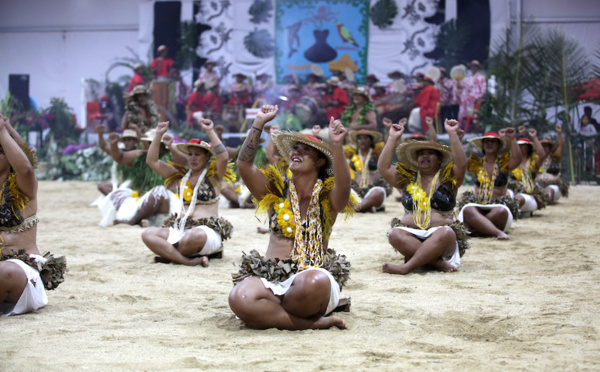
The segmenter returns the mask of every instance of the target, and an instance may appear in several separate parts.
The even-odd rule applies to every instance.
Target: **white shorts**
[[[448,226],[442,226],[432,227],[426,230],[412,228],[408,227],[400,226],[395,226],[390,231],[394,229],[400,229],[408,232],[421,240],[425,240],[433,235],[438,229],[445,228],[454,231]],[[447,262],[451,264],[455,268],[460,266],[461,264],[458,242],[456,242],[455,250],[451,256],[442,256],[442,260]]]
[[[387,194],[384,187],[379,186],[375,186],[371,188],[370,188],[363,198],[362,198],[352,189],[351,191],[359,202],[360,204],[366,198],[375,190],[380,190],[383,192],[384,196],[383,200],[380,205],[374,206],[377,208],[383,206],[387,197]]]
[[[458,220],[464,224],[464,219],[463,214],[465,207],[475,207],[479,209],[488,210],[498,207],[505,209],[508,213],[508,217],[503,230],[501,231],[507,232],[512,225],[513,221],[513,216],[510,210],[506,205],[500,204],[486,204],[488,205],[473,203],[468,203],[461,209],[458,216]]]
[[[330,313],[338,306],[340,298],[340,288],[338,284],[330,272],[322,268],[311,268],[293,275],[283,282],[277,283],[270,282],[263,278],[260,278],[263,284],[266,288],[271,290],[275,295],[280,296],[285,294],[290,288],[294,280],[297,276],[302,275],[307,272],[313,270],[318,270],[326,274],[330,280],[331,288],[329,302],[325,314],[326,315]]]
[[[206,226],[203,225],[192,228],[194,229],[184,230],[182,234],[177,230],[172,227],[169,228],[169,235],[167,241],[171,244],[175,244],[179,242],[187,232],[196,229],[201,229],[206,233],[207,237],[206,243],[198,253],[202,255],[209,255],[218,252],[222,250],[222,240],[220,234],[214,230]]]
[[[552,202],[556,202],[560,199],[561,195],[561,193],[559,187],[556,185],[549,185],[548,187],[552,189],[553,191],[553,197]]]
[[[520,193],[518,193],[517,196],[521,196],[525,199],[525,203],[521,206],[520,207],[520,212],[526,213],[528,212],[532,212],[536,210],[537,210],[537,203],[534,197],[528,194]]]
[[[27,284],[17,303],[13,305],[13,304],[0,303],[0,315],[10,316],[11,315],[25,314],[43,307],[47,305],[48,301],[43,282],[38,271],[26,264],[22,261],[17,259],[10,259],[6,262],[13,262],[21,267],[27,276]],[[32,257],[39,263],[44,263],[46,259],[38,255],[29,255]]]

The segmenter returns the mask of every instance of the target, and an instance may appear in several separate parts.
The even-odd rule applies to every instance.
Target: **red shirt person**
[[[134,74],[131,79],[128,86],[128,94],[132,91],[135,86],[139,85],[143,85],[147,84],[143,76],[144,69],[144,65],[140,63],[139,63],[133,66],[133,68]]]
[[[440,96],[438,90],[434,87],[434,83],[432,79],[428,77],[424,77],[424,86],[415,99],[415,104],[416,102],[420,109],[420,116],[422,125],[425,132],[427,132],[428,128],[426,118],[429,117],[435,119],[436,106],[440,101]]]
[[[339,119],[346,108],[349,104],[349,98],[347,92],[343,88],[339,87],[340,79],[334,76],[327,81],[330,91],[332,90],[332,95],[327,95],[323,98],[323,102],[327,108],[326,111],[327,118]]]
[[[151,63],[150,67],[154,74],[155,78],[169,76],[171,68],[174,66],[175,62],[174,60],[168,57],[168,48],[164,45],[162,45],[157,48],[158,55]]]

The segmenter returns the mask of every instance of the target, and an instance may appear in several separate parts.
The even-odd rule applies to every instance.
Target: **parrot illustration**
[[[349,43],[353,44],[354,46],[358,47],[358,45],[354,40],[350,32],[342,23],[338,22],[337,21],[336,25],[339,34],[344,43],[348,42]]]

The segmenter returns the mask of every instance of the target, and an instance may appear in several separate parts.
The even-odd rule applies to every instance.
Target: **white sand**
[[[222,370],[371,370],[500,370],[600,370],[599,325],[600,252],[599,216],[600,187],[588,186],[571,187],[571,197],[514,224],[508,243],[485,238],[472,240],[472,249],[465,254],[460,271],[448,274],[421,271],[404,277],[380,273],[381,262],[402,260],[387,243],[386,234],[392,217],[401,215],[401,206],[390,196],[385,213],[359,215],[346,222],[339,218],[330,245],[348,256],[353,265],[351,281],[342,293],[352,297],[352,312],[339,314],[349,323],[349,330],[302,331],[250,330],[232,316],[227,301],[235,260],[255,247],[264,254],[268,237],[254,233],[259,223],[251,210],[221,210],[235,227],[233,238],[226,242],[224,259],[212,260],[209,268],[151,264],[153,256],[140,239],[142,228],[129,226],[97,227],[101,213],[88,205],[98,196],[94,183],[77,182],[40,182],[38,239],[40,250],[68,256],[69,271],[65,281],[57,290],[48,292],[50,304],[34,313],[15,317],[0,317],[0,371],[75,370],[103,371],[217,369]]]

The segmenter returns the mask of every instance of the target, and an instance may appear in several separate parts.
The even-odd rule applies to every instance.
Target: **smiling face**
[[[190,146],[188,149],[188,154],[187,158],[189,167],[192,171],[197,170],[204,168],[208,161],[210,157],[210,153],[208,151],[198,147],[194,147]]]
[[[419,171],[438,171],[441,165],[442,158],[441,154],[437,151],[432,149],[423,149],[418,151],[417,158],[417,162]]]
[[[123,143],[125,147],[125,150],[128,151],[135,149],[137,144],[137,139],[131,137],[127,137],[123,139]]]
[[[485,154],[496,154],[499,150],[501,146],[501,143],[499,139],[491,138],[484,138],[482,142],[483,152]]]
[[[326,165],[326,160],[323,154],[312,146],[298,141],[292,148],[290,155],[290,162],[289,169],[294,173],[308,173],[314,171],[318,173],[321,168]]]

